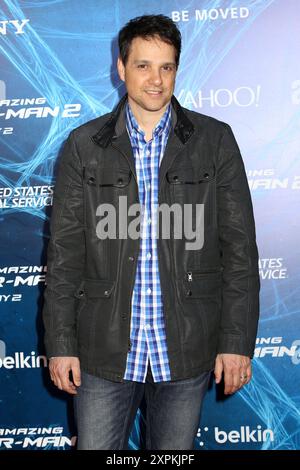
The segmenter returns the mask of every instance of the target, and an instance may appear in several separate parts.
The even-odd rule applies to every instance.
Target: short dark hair
[[[123,64],[125,65],[128,59],[131,44],[133,39],[137,37],[141,37],[145,39],[151,38],[158,36],[163,41],[175,47],[175,57],[176,67],[178,68],[181,49],[181,33],[172,19],[164,15],[160,14],[161,15],[144,15],[132,19],[119,31],[118,40],[120,55]]]

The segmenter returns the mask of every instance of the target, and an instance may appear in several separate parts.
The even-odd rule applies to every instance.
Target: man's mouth
[[[158,91],[156,90],[146,90],[146,94],[147,93],[151,95],[159,95],[163,92],[159,90]]]

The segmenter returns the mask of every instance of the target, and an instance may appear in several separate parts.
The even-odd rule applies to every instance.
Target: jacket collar
[[[117,137],[125,131],[125,118],[124,114],[125,108],[125,104],[127,100],[127,92],[113,110],[110,117],[106,123],[100,128],[98,132],[91,137],[93,142],[101,147],[107,147],[112,140]],[[194,127],[192,123],[187,117],[177,99],[173,95],[171,99],[171,104],[174,112],[172,114],[173,118],[175,118],[174,132],[183,144],[186,143],[194,131]]]

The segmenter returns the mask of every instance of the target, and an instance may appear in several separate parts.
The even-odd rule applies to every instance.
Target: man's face
[[[128,94],[130,104],[137,109],[152,112],[158,112],[163,110],[169,102],[174,90],[176,73],[175,52],[174,46],[166,43],[157,38],[151,38],[148,40],[138,37],[132,41],[126,65],[124,65],[119,57],[118,62],[118,70],[121,80],[125,82]]]

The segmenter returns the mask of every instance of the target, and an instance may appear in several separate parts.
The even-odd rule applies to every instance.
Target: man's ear
[[[117,67],[119,76],[122,81],[125,81],[125,68],[123,63],[119,55],[117,62]]]

